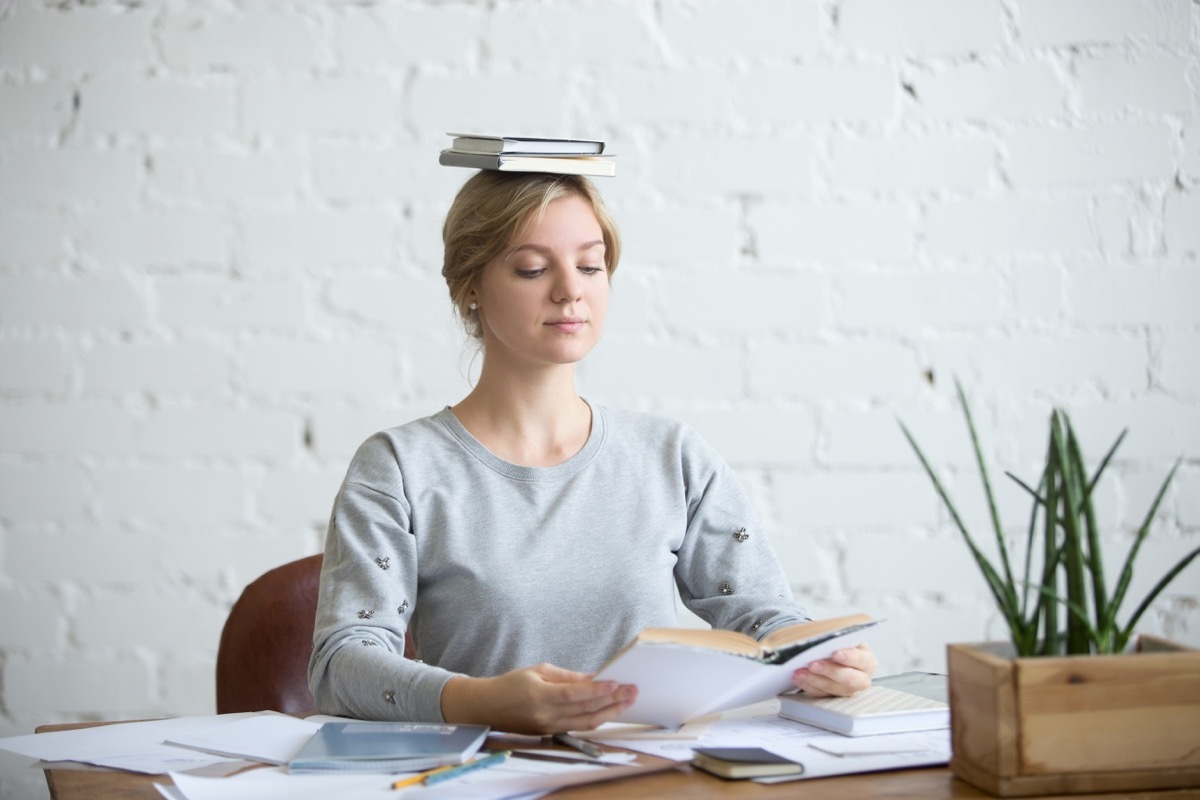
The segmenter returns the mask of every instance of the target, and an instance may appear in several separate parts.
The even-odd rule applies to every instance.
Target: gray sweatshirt
[[[357,451],[334,504],[326,544],[309,679],[320,712],[361,718],[441,721],[440,694],[453,675],[490,676],[543,662],[590,673],[646,626],[677,626],[674,586],[691,611],[714,626],[759,636],[808,617],[792,598],[788,582],[744,491],[722,458],[688,426],[646,414],[593,406],[592,432],[583,448],[567,462],[547,468],[517,466],[495,456],[470,435],[450,410],[372,435]],[[413,635],[418,661],[403,658],[405,636]]]

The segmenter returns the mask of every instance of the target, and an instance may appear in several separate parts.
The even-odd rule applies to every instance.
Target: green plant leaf
[[[1200,553],[1200,547],[1197,547],[1183,558],[1170,570],[1165,574],[1143,600],[1123,628],[1118,631],[1117,640],[1114,644],[1114,653],[1123,651],[1138,621],[1156,598]]]

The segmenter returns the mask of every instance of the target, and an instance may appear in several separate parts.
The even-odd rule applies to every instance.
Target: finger
[[[869,676],[874,674],[878,666],[878,658],[865,643],[853,648],[846,648],[836,651],[829,658],[838,664],[860,670]]]
[[[831,660],[821,660],[812,663],[806,669],[797,671],[793,676],[794,683],[806,692],[815,696],[847,696],[870,686],[870,675],[856,668],[841,666]]]
[[[559,730],[592,730],[618,717],[620,713],[630,707],[636,699],[637,693],[635,687],[629,686],[622,687],[622,691],[615,696],[621,699],[591,711],[572,715],[563,720],[563,727]]]
[[[591,675],[570,670],[565,669],[549,663],[543,663],[534,667],[534,671],[545,680],[557,683],[591,682]]]

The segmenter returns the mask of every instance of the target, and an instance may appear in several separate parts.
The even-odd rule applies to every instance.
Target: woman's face
[[[472,299],[477,303],[487,357],[507,359],[532,366],[575,363],[589,353],[601,336],[610,292],[602,230],[588,202],[575,194],[552,201],[541,216],[535,216],[517,235],[507,250],[487,265]]]

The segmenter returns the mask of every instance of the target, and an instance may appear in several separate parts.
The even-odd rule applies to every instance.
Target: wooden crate
[[[1153,637],[1140,637],[1136,654],[1013,659],[1002,654],[1006,647],[998,644],[949,645],[947,650],[953,745],[951,768],[956,776],[996,796],[1013,796],[1142,790],[1200,785],[1200,653]]]

